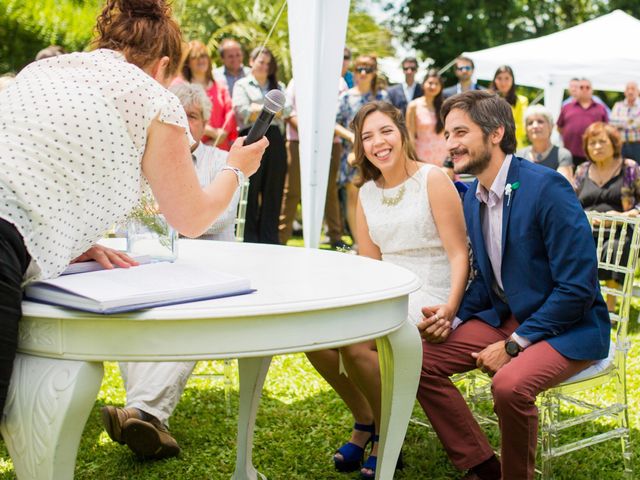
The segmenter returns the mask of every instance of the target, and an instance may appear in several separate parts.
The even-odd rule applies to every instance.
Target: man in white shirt
[[[102,419],[106,430],[112,440],[128,446],[140,459],[157,459],[177,456],[181,449],[168,430],[168,420],[179,401],[188,379],[195,366],[195,362],[128,362],[119,364],[127,395],[126,407],[105,406],[101,410]],[[171,88],[184,107],[192,137],[197,140],[201,139],[211,111],[211,103],[201,85],[182,83]],[[232,168],[225,165],[228,152],[199,143],[194,151],[193,157],[200,185],[208,185],[219,171]],[[239,197],[239,189],[237,189],[227,209],[200,238],[233,241],[233,229]]]
[[[389,99],[391,103],[405,114],[407,106],[410,101],[423,95],[423,90],[421,85],[415,80],[418,67],[418,61],[413,57],[407,57],[402,62],[402,67],[405,78],[404,82],[393,86],[388,89]]]
[[[236,81],[250,73],[251,69],[243,64],[243,51],[241,46],[236,40],[229,38],[225,38],[221,43],[218,51],[224,66],[219,67],[214,70],[214,79],[218,82],[220,82],[226,86],[231,96],[232,96],[234,86]]]

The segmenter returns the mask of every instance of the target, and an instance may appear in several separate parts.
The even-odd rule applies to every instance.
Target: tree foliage
[[[433,58],[437,66],[443,66],[464,51],[472,51],[552,33],[578,24],[619,8],[636,17],[640,17],[640,2],[636,0],[478,0],[471,2],[464,0],[406,0],[398,9],[392,23],[394,30],[400,32],[402,39],[413,46],[427,57]],[[396,8],[391,4],[387,4],[388,9]]]
[[[223,38],[228,37],[236,38],[248,51],[264,43],[285,0],[238,0],[226,3],[212,3],[208,0],[180,0],[176,5],[176,12],[180,20],[185,38],[203,40],[215,54]],[[390,31],[386,27],[378,25],[363,9],[360,1],[352,1],[347,30],[347,44],[356,52],[374,52],[381,56],[392,54]],[[286,7],[266,45],[275,55],[279,62],[281,79],[288,80],[291,75],[291,63],[289,51],[288,22]]]
[[[17,71],[32,60],[39,50],[51,44],[59,44],[69,51],[84,50],[92,38],[95,21],[103,0],[0,0],[0,72]],[[264,43],[285,0],[173,0],[174,13],[181,25],[185,39],[200,39],[208,45],[216,58],[218,45],[226,37],[234,37],[249,50]],[[361,0],[352,0],[346,41],[355,52],[374,52],[382,56],[391,54],[391,34],[387,27],[378,25],[363,9]],[[278,59],[281,79],[286,80],[291,76],[287,13],[286,7],[267,44]]]
[[[0,0],[0,72],[17,71],[33,60],[39,50],[51,44],[61,45],[68,51],[83,50],[91,39],[96,18],[101,1],[97,0]]]

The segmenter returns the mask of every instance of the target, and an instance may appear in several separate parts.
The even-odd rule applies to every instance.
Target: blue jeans
[[[21,307],[22,297],[22,291],[21,284],[26,270],[30,261],[30,257],[24,245],[23,239],[13,225],[0,218],[0,413],[3,412],[6,399],[18,342],[18,323],[22,315]]]

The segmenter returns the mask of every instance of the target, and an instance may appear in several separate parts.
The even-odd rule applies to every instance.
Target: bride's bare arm
[[[438,233],[449,260],[451,268],[451,290],[447,304],[448,316],[447,320],[452,321],[457,311],[463,296],[468,279],[469,263],[466,229],[461,201],[456,189],[448,177],[439,169],[431,169],[427,179],[429,201]]]
[[[379,247],[375,245],[370,236],[366,217],[360,201],[358,200],[356,211],[356,227],[358,242],[358,254],[362,256],[366,256],[377,260],[381,260],[381,253]]]

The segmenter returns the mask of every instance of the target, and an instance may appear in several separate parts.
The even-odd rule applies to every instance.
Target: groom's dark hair
[[[441,110],[442,121],[446,123],[446,118],[451,110],[458,109],[468,114],[472,121],[479,126],[483,133],[485,138],[499,127],[504,127],[504,134],[500,144],[501,150],[506,154],[513,154],[516,149],[515,124],[512,109],[508,102],[495,93],[485,90],[472,90],[449,97],[444,103]]]

